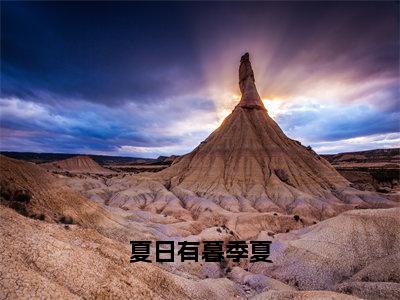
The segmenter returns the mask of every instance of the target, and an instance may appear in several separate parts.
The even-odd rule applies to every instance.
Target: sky
[[[188,153],[212,132],[233,109],[240,99],[238,83],[238,68],[241,55],[249,51],[259,92],[270,115],[290,138],[298,140],[322,154],[385,148],[400,147],[399,4],[394,2],[158,2],[13,2],[1,1],[1,51],[0,150],[114,155],[144,157]]]

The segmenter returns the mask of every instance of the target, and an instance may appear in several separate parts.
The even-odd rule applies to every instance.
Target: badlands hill
[[[48,163],[41,164],[41,166],[49,170],[54,171],[63,171],[73,172],[80,173],[78,172],[100,173],[111,173],[112,171],[102,167],[96,162],[88,156],[73,156],[75,157],[68,158],[64,160]]]
[[[64,186],[54,177],[36,165],[0,156],[1,191],[0,204],[0,299],[41,298],[51,299],[58,298],[71,299],[92,298],[189,299],[205,299],[209,297],[233,297],[236,292],[233,283],[226,279],[198,282],[167,272],[152,264],[129,264],[129,240],[154,240],[152,229],[143,224],[132,221],[128,223],[120,217],[112,214]]]
[[[116,237],[121,240],[127,241],[129,236],[124,236],[130,228],[126,228],[123,220],[111,214],[93,202],[90,201],[78,193],[65,186],[63,182],[59,180],[54,176],[35,164],[12,159],[1,155],[0,158],[0,171],[1,205],[9,207],[29,218],[41,220],[52,223],[67,224],[76,224],[85,227],[95,229],[108,236]],[[143,232],[143,236],[150,236],[145,229],[138,225],[138,232]]]
[[[64,187],[50,174],[41,168],[32,163],[27,163],[2,156],[0,156],[1,188],[1,194],[3,203],[17,210],[24,215],[35,217],[56,222],[65,216],[68,220],[71,218],[82,225],[86,225],[91,224],[94,220],[91,215],[98,217],[105,214],[105,211],[90,203],[80,195]]]
[[[168,265],[138,263],[129,265],[129,239],[144,240],[164,239],[171,240],[202,240],[239,239],[234,232],[230,233],[225,229],[214,231],[213,225],[209,223],[207,229],[198,232],[196,222],[186,227],[178,220],[136,212],[127,218],[104,209],[63,186],[59,180],[34,164],[18,161],[1,156],[0,247],[0,267],[7,272],[0,272],[0,298],[67,298],[72,299],[91,298],[190,299],[249,299],[356,299],[360,297],[368,299],[398,299],[400,291],[400,280],[396,267],[399,263],[400,240],[397,233],[400,229],[399,209],[363,210],[347,212],[313,226],[273,236],[268,233],[274,228],[274,222],[258,228],[256,219],[246,225],[246,230],[253,230],[257,239],[273,241],[271,251],[273,264],[259,263],[242,265],[206,263],[193,264],[179,263]],[[22,203],[27,206],[23,210],[12,202]],[[73,218],[71,223],[59,216],[68,216]],[[291,219],[287,218],[285,222],[290,223]]]

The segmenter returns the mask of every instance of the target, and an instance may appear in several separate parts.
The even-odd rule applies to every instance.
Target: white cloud
[[[324,154],[333,154],[343,152],[349,152],[365,150],[370,150],[380,148],[400,148],[400,133],[390,133],[388,134],[379,134],[368,136],[358,137],[354,138],[328,142],[324,142],[316,143],[312,144],[313,148],[317,153]]]

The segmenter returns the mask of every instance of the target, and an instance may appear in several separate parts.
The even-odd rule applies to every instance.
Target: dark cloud
[[[163,105],[143,107],[136,104],[104,109],[103,105],[84,103],[66,106],[60,105],[51,105],[12,98],[5,98],[0,100],[1,149],[6,150],[12,150],[25,149],[19,145],[26,143],[29,147],[33,147],[32,151],[36,149],[51,149],[58,152],[70,150],[74,153],[84,150],[105,153],[118,152],[121,146],[156,148],[182,145],[185,133],[180,132],[170,133],[164,130],[177,122],[193,115],[209,114],[214,108],[214,104],[207,99],[191,98],[182,98],[172,99],[169,104],[170,110],[168,116],[164,115],[165,109]]]
[[[155,101],[162,101],[164,97],[186,92],[195,87],[194,81],[201,84],[201,77],[186,28],[179,17],[179,8],[172,13],[165,12],[165,5],[147,5],[130,3],[110,5],[104,2],[91,5],[80,3],[41,2],[13,3],[7,2],[2,10],[2,72],[5,79],[2,85],[2,92],[6,95],[31,95],[36,96],[35,91],[48,91],[65,97],[80,98],[90,101],[101,102],[110,105],[117,105],[129,100],[138,102]]]
[[[340,109],[336,106],[322,107],[317,106],[315,110],[309,110],[309,105],[304,105],[305,110],[289,110],[290,112],[286,114],[284,113],[278,116],[277,121],[288,134],[291,137],[304,140],[310,143],[314,143],[324,141],[335,141],[371,135],[399,132],[400,110],[389,112],[381,111],[372,107],[372,108],[365,105],[354,105]]]
[[[223,99],[224,95],[238,93],[237,72],[239,56],[246,51],[250,51],[260,92],[263,97],[279,98],[283,101],[291,102],[277,120],[291,137],[316,143],[399,131],[397,120],[399,112],[399,4],[395,2],[172,2],[3,2],[1,13],[1,149],[35,151],[125,153],[132,151],[147,151],[146,155],[157,155],[164,146],[168,151],[179,152],[190,150],[217,125],[222,110],[230,111],[235,103]],[[314,101],[299,104],[298,97],[304,97]]]

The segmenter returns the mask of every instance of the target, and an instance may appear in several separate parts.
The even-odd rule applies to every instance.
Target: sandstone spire
[[[241,58],[239,70],[239,82],[240,90],[242,94],[241,100],[239,103],[240,107],[250,108],[265,109],[265,108],[258,93],[255,85],[255,81],[254,74],[249,57],[249,53],[245,53]]]
[[[385,204],[381,197],[358,191],[352,188],[347,180],[343,177],[324,159],[311,150],[286,136],[279,126],[268,114],[257,92],[254,81],[254,76],[247,52],[241,59],[239,71],[240,87],[242,94],[242,99],[233,111],[213,133],[191,152],[181,157],[168,168],[151,176],[156,179],[161,180],[169,191],[180,199],[173,202],[174,207],[170,209],[175,212],[183,200],[185,209],[202,203],[209,208],[212,203],[232,212],[246,211],[251,212],[282,211],[320,219],[336,214],[337,212],[357,207],[371,207]],[[165,202],[159,201],[157,205]]]

